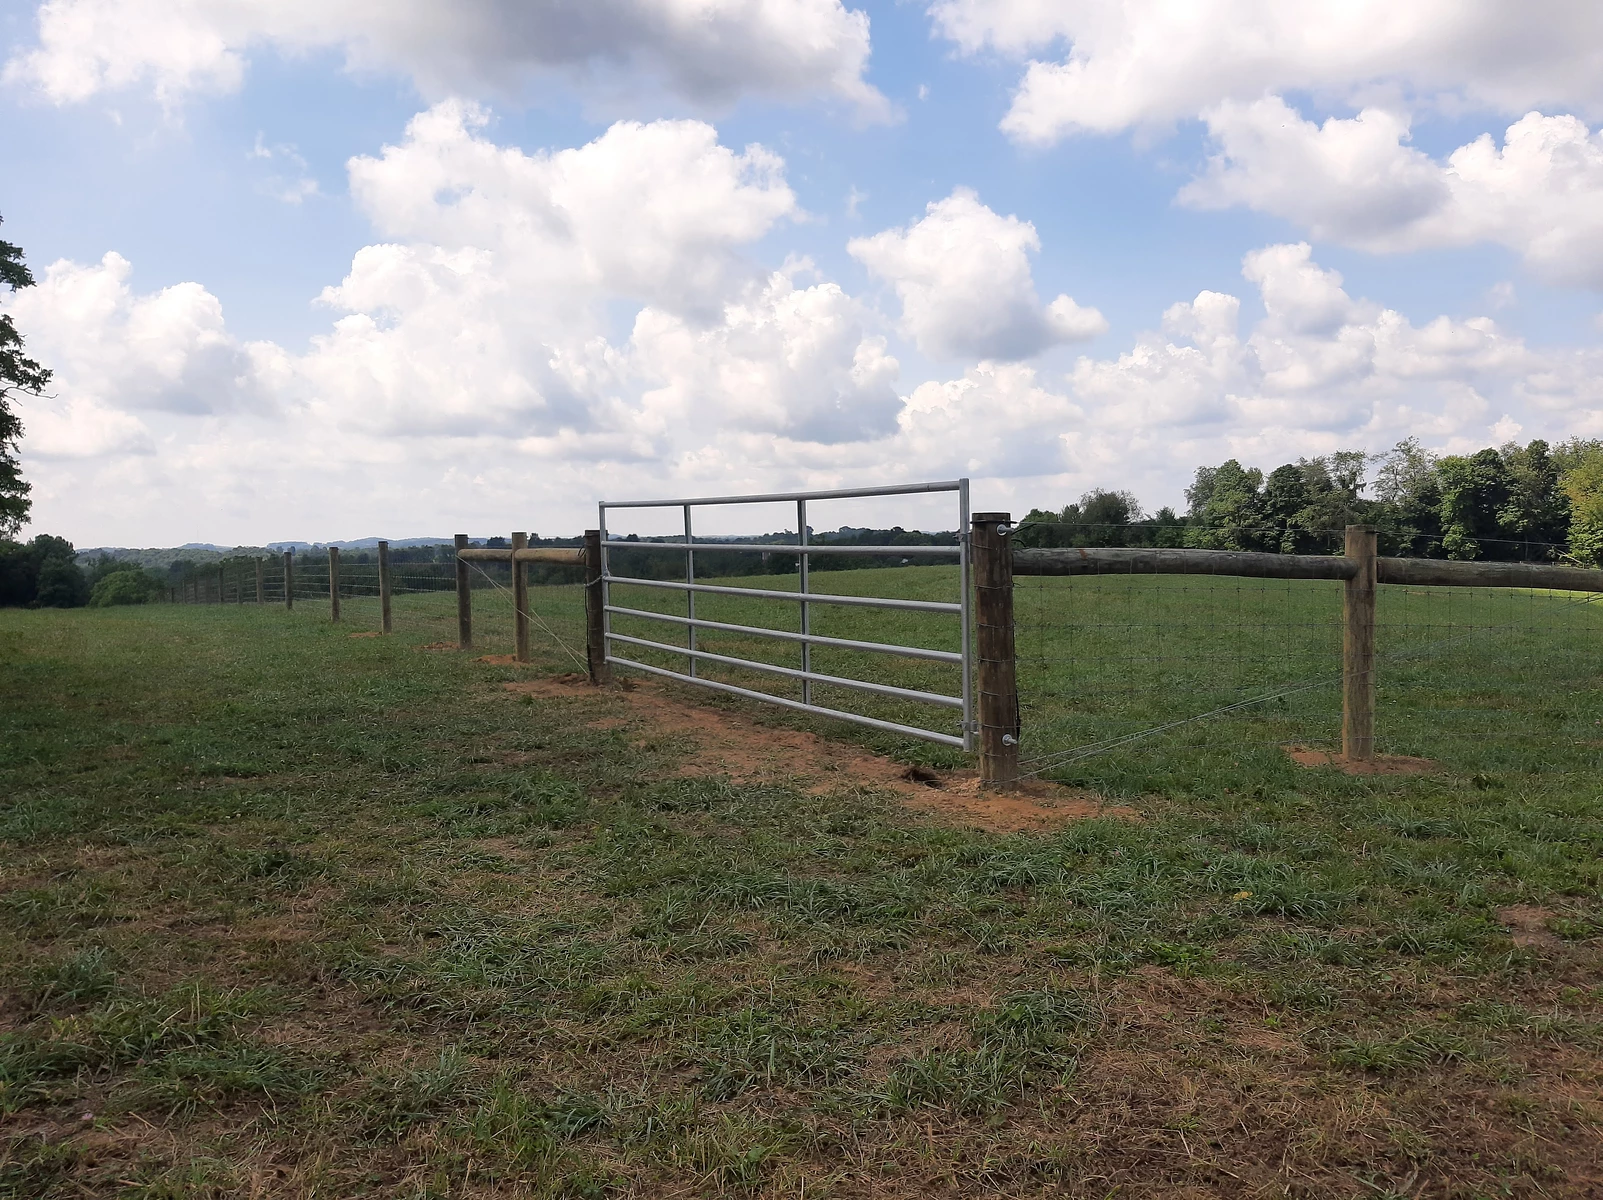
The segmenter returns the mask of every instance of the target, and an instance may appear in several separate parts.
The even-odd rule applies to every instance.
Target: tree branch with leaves
[[[23,353],[24,341],[9,313],[0,313],[0,537],[10,537],[20,529],[31,509],[30,486],[22,477],[17,448],[24,428],[12,407],[12,399],[21,395],[42,396],[51,378],[52,372]],[[0,239],[0,284],[14,292],[34,284],[34,278],[24,262],[20,247]]]

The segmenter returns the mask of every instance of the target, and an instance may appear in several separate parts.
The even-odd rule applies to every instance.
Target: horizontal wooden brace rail
[[[1347,557],[1261,553],[1177,548],[1090,548],[1014,549],[1013,574],[1044,576],[1099,574],[1194,574],[1259,578],[1351,580],[1358,574],[1354,559]],[[1557,565],[1376,557],[1377,582],[1423,586],[1514,587],[1603,593],[1603,571]]]
[[[1357,569],[1352,560],[1343,557],[1299,555],[1172,548],[1085,548],[1013,550],[1012,569],[1014,575],[1058,576],[1092,574],[1195,574],[1265,578],[1288,578],[1346,580],[1354,577]]]
[[[457,551],[457,558],[469,562],[495,562],[510,563],[514,561],[521,563],[539,562],[578,566],[586,564],[585,550],[581,547],[527,547],[516,550],[491,548],[464,548]]]
[[[1570,591],[1603,592],[1603,570],[1544,564],[1478,562],[1380,557],[1376,559],[1378,583],[1424,586],[1457,586],[1531,588]]]

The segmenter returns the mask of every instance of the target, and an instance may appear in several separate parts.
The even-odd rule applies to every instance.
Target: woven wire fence
[[[585,632],[583,589],[575,569],[536,564],[527,568],[532,582],[528,607],[533,654],[550,656],[554,665],[582,669]],[[413,631],[452,645],[457,634],[455,561],[391,561],[390,576],[392,618],[398,632]],[[467,581],[472,592],[474,647],[485,655],[502,655],[513,651],[513,597],[511,564],[497,562],[470,562]],[[226,560],[219,568],[199,568],[174,589],[182,602],[210,605],[258,604],[255,559]],[[375,557],[342,556],[339,568],[341,623],[355,633],[380,626],[379,567]],[[325,554],[296,555],[290,578],[296,612],[330,614],[330,565]],[[285,576],[282,555],[262,560],[260,604],[282,606],[285,598]]]
[[[1150,575],[1110,570],[1071,577],[1018,576],[1015,580],[1016,647],[1023,732],[1021,754],[1026,775],[1133,789],[1206,776],[1210,768],[1241,766],[1244,757],[1317,765],[1341,753],[1343,585],[1335,581],[1243,578],[1225,575]],[[1459,772],[1589,770],[1603,766],[1603,601],[1591,595],[1512,588],[1379,585],[1376,614],[1376,748],[1384,769],[1408,769],[1407,756]],[[1559,547],[1482,544],[1487,557],[1527,561],[1557,558]],[[1107,527],[1060,527],[1058,544],[1117,544]],[[1312,539],[1307,552],[1340,555],[1342,534]]]

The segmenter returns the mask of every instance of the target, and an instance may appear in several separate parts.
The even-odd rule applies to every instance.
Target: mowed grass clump
[[[393,638],[350,639],[376,616],[355,600],[338,627],[316,605],[0,612],[0,1196],[477,1195],[1232,1195],[1587,1196],[1601,1189],[1603,803],[1593,749],[1567,733],[1591,701],[1508,689],[1498,713],[1534,732],[1504,761],[1489,749],[1425,775],[1358,777],[1296,767],[1273,745],[1172,741],[1071,771],[1139,812],[1006,836],[942,824],[849,779],[820,796],[776,777],[732,782],[656,731],[622,693],[521,694],[502,685],[575,668],[547,638],[529,669],[425,647],[453,636],[450,597],[402,597]],[[535,607],[575,647],[577,589],[536,589]],[[505,606],[479,595],[477,655],[509,650]],[[923,750],[812,722],[811,727],[929,761]],[[754,739],[790,716],[753,712]],[[841,571],[832,591],[872,584]]]

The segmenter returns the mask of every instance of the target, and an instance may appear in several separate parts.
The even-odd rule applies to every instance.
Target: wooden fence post
[[[339,564],[339,548],[331,545],[328,549],[329,575],[329,589],[331,605],[331,620],[337,623],[340,619]]]
[[[464,651],[472,649],[471,592],[469,574],[469,565],[461,556],[461,551],[467,548],[469,540],[467,534],[455,534],[454,542],[456,553],[455,561],[459,634],[459,649]]]
[[[245,570],[242,563],[237,567],[236,576],[236,604],[241,605],[244,603]]]
[[[391,591],[389,565],[389,543],[385,540],[379,540],[377,547],[378,559],[379,593],[381,612],[381,633],[386,634],[392,633],[391,600]]]
[[[514,638],[515,660],[524,663],[529,661],[529,610],[527,575],[527,564],[517,561],[516,553],[528,546],[528,537],[526,532],[514,532],[511,536],[512,552],[512,583],[514,614]]]
[[[1351,762],[1368,762],[1374,758],[1374,713],[1376,684],[1374,670],[1377,575],[1377,531],[1371,526],[1351,525],[1346,527],[1345,556],[1358,562],[1356,574],[1345,582],[1344,601],[1343,695],[1342,749],[1344,759]]]
[[[1016,675],[1011,547],[1003,527],[1012,524],[1009,513],[975,513],[971,519],[971,567],[976,598],[978,715],[980,740],[980,783],[983,791],[1010,792],[1018,789],[1020,775],[1018,742],[1020,723]]]
[[[258,556],[255,560],[255,600],[258,605],[264,604],[264,560]]]
[[[286,550],[283,555],[284,571],[284,603],[287,611],[293,608],[293,550]]]
[[[220,605],[225,602],[226,595],[225,569],[220,563],[217,569],[217,603]]]
[[[606,662],[605,619],[601,581],[602,573],[602,556],[599,530],[588,530],[584,532],[586,640],[588,670],[591,684],[608,685],[612,680],[610,667]]]

